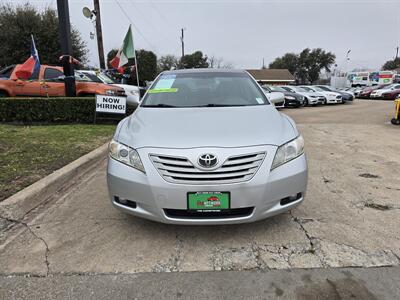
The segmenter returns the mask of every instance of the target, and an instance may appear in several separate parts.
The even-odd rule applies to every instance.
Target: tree
[[[319,78],[321,71],[324,70],[330,73],[330,67],[334,62],[336,58],[334,54],[330,52],[326,52],[320,48],[313,49],[306,48],[302,52],[298,54],[292,53],[288,53],[282,56],[275,59],[269,66],[271,68],[283,69],[287,69],[295,76],[297,81],[303,84],[308,83],[312,83],[316,82]]]
[[[146,81],[150,81],[154,80],[157,75],[157,56],[151,51],[149,51],[142,49],[135,51],[137,60],[139,77],[140,85],[146,85]],[[128,60],[128,63],[124,67],[124,75],[130,75],[128,79],[128,84],[137,85],[136,74],[136,70],[131,67],[135,65],[135,60],[136,59],[132,58]],[[110,69],[111,67],[110,62],[116,55],[118,51],[117,49],[113,49],[108,52],[107,57],[107,64]]]
[[[177,57],[173,55],[166,55],[161,57],[158,60],[158,73],[163,72],[161,71],[166,71],[170,70],[175,69],[178,67],[179,61]]]
[[[59,58],[61,55],[61,47],[59,42],[58,19],[56,10],[47,7],[44,11],[37,10],[34,6],[27,4],[16,6],[9,4],[0,4],[0,11],[0,39],[1,43],[0,52],[0,66],[3,67],[8,65],[22,63],[30,56],[31,34],[33,34],[41,63],[46,64],[55,65],[59,64]],[[82,39],[80,34],[73,26],[71,29],[71,36],[73,52],[73,57],[83,63],[87,63],[87,57],[88,51],[85,43]]]
[[[211,56],[209,56],[207,61],[209,65],[209,68],[224,69],[231,69],[233,68],[233,64],[229,62],[223,61],[225,60],[221,57],[216,57],[213,55]]]
[[[197,51],[193,53],[182,57],[180,62],[179,67],[183,69],[202,68],[208,68],[210,64],[206,61],[208,60],[207,56],[203,56],[203,54],[201,51]]]
[[[297,67],[298,59],[298,55],[293,53],[287,53],[281,57],[276,58],[273,62],[269,64],[269,68],[274,69],[288,69],[290,73],[295,74]]]
[[[400,68],[400,59],[399,57],[397,58],[393,59],[395,60],[390,60],[386,62],[385,63],[382,67],[383,70],[393,70],[399,68]]]

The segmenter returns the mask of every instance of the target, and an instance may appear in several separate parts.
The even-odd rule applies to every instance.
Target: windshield
[[[288,87],[281,87],[290,91],[299,92],[306,92],[308,91],[303,88],[296,86],[290,86],[290,88]]]
[[[104,83],[94,74],[88,73],[84,72],[86,73],[80,73],[84,76],[79,75],[83,82],[84,81],[89,81],[99,83]]]
[[[288,91],[283,88],[278,86],[269,86],[269,88],[273,91],[282,92],[286,92]]]
[[[246,73],[216,72],[194,72],[192,73],[162,74],[147,92],[141,106],[144,107],[189,107],[242,106],[265,105],[269,103],[261,89]]]
[[[111,78],[105,74],[103,73],[98,73],[97,76],[101,80],[105,83],[110,84],[114,84],[118,82],[115,81]]]
[[[319,87],[315,86],[312,87],[313,90],[318,92],[322,92],[327,91]]]
[[[318,86],[315,88],[318,88],[325,91],[331,91],[333,90],[328,87],[324,86]]]
[[[286,91],[292,92],[295,91],[290,88],[285,86],[281,88],[284,89]]]
[[[311,88],[306,86],[302,86],[301,88],[309,92],[313,92],[315,91]]]
[[[298,92],[306,92],[308,91],[304,88],[300,87],[295,87],[294,90]]]

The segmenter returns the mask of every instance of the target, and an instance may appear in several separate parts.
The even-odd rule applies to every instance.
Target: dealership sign
[[[101,95],[96,95],[96,113],[106,113],[121,114],[125,114],[126,112],[126,97],[115,96]]]

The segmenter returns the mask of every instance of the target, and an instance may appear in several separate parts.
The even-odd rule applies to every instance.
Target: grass
[[[115,129],[115,125],[80,125],[78,124],[68,125],[24,126],[0,124],[0,201],[1,201],[29,185],[85,154],[107,142],[112,136]]]

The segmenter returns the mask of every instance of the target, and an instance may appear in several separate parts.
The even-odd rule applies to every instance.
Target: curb
[[[6,199],[0,203],[0,217],[16,220],[21,220],[26,214],[40,205],[48,201],[58,192],[67,186],[70,181],[75,177],[82,175],[92,167],[106,158],[108,147],[108,143],[103,145],[63,167],[57,170]]]

